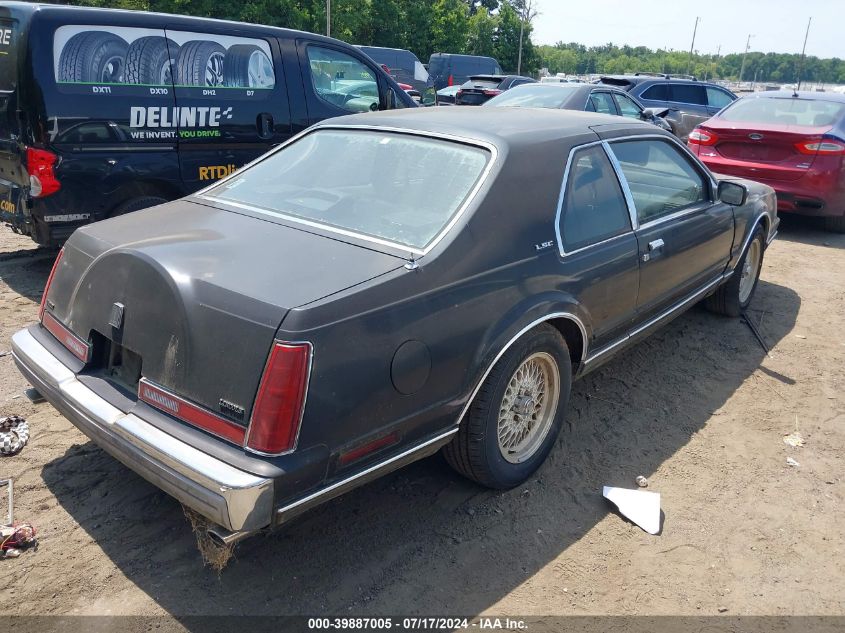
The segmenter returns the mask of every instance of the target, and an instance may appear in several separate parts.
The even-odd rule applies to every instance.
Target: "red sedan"
[[[711,170],[720,173],[743,177],[767,184],[776,190],[778,200],[778,211],[823,217],[827,229],[845,233],[845,95],[828,93],[777,91],[757,93],[737,100],[691,132],[687,144]]]

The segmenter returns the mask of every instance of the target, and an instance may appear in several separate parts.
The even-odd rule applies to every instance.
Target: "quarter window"
[[[593,146],[576,152],[571,159],[564,198],[560,230],[564,251],[570,252],[631,231],[630,217],[626,203],[613,169],[603,149],[599,146]]]
[[[591,94],[586,110],[588,110],[606,114],[616,115],[617,113],[610,94],[606,92],[595,92]]]
[[[627,96],[619,94],[614,94],[613,97],[621,115],[625,117],[639,119],[641,118],[641,109]]]
[[[379,106],[379,98],[378,85],[375,73],[361,61],[345,53],[331,49],[310,45],[307,49],[312,85],[319,98],[337,107],[354,113],[377,110]]]
[[[633,198],[639,222],[644,224],[707,199],[708,195],[704,178],[679,150],[669,143],[658,140],[637,140],[612,143],[611,148],[619,163]]]

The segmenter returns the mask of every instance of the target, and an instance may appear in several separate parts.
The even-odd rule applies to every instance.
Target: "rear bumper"
[[[79,381],[71,370],[63,364],[25,329],[12,336],[12,353],[18,368],[34,387],[58,410],[100,447],[140,475],[184,504],[216,523],[231,531],[255,531],[273,523],[273,480],[242,471],[166,433],[135,415],[119,410]]]

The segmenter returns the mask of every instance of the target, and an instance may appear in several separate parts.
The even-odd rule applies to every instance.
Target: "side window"
[[[613,169],[603,149],[599,146],[593,146],[576,152],[571,159],[563,204],[560,230],[564,251],[570,252],[622,234],[631,230],[630,218],[624,197]]]
[[[641,117],[641,109],[635,102],[625,95],[614,93],[613,97],[621,115],[625,117],[640,119]]]
[[[600,113],[615,115],[617,114],[616,108],[609,93],[605,92],[593,92],[590,96],[588,108],[586,109]]]
[[[375,73],[359,59],[339,51],[310,44],[306,49],[311,73],[311,81],[316,94],[323,100],[335,106],[354,113],[377,110],[379,106],[378,84]]]
[[[726,92],[718,88],[712,87],[706,87],[707,100],[709,106],[720,109],[732,103],[734,99]]]
[[[697,105],[707,105],[707,99],[704,87],[700,85],[686,84],[681,83],[675,84],[670,84],[669,100],[674,102]]]
[[[664,82],[659,84],[655,84],[647,88],[640,96],[641,99],[663,101],[667,101],[669,98],[668,91],[668,87]]]
[[[619,163],[633,197],[639,222],[643,224],[708,199],[708,189],[704,178],[679,150],[668,142],[657,140],[635,140],[612,143],[611,148]]]

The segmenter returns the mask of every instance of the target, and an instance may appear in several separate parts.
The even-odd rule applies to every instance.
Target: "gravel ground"
[[[102,452],[47,404],[31,405],[21,394],[26,385],[9,355],[0,357],[0,415],[23,414],[33,427],[30,443],[18,456],[0,459],[0,476],[16,478],[16,518],[34,522],[40,529],[40,547],[0,564],[7,580],[0,589],[5,614],[131,614],[154,615],[231,614],[517,614],[844,615],[845,605],[843,449],[845,445],[845,236],[821,232],[810,221],[785,221],[780,236],[766,254],[762,278],[750,313],[773,350],[768,358],[743,322],[713,315],[697,307],[574,386],[567,428],[547,463],[526,485],[505,493],[483,490],[453,473],[438,454],[321,507],[269,536],[250,539],[238,546],[235,558],[219,576],[203,565],[179,504]],[[37,304],[54,256],[0,226],[0,354],[8,350],[10,335],[36,319]],[[653,537],[618,516],[601,497],[602,484],[633,487],[637,475],[649,477],[649,489],[662,493],[663,533]],[[799,449],[786,446],[782,437],[798,429],[807,443]]]

